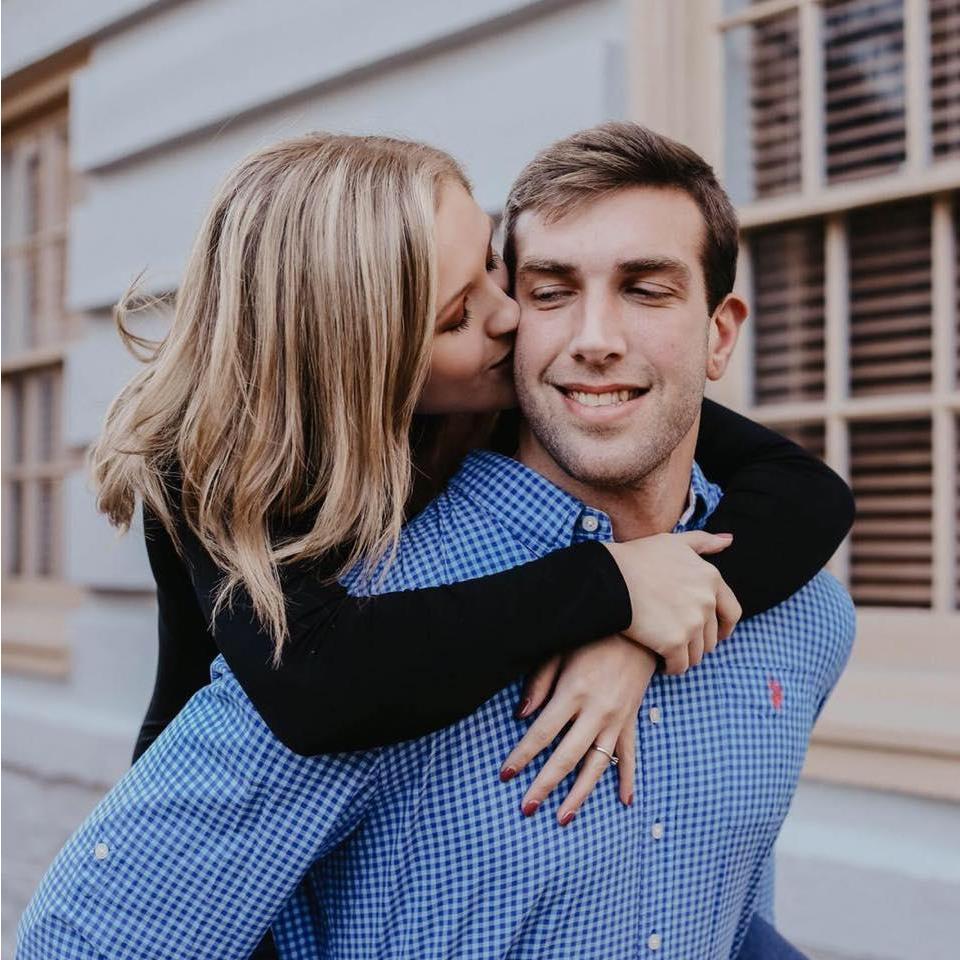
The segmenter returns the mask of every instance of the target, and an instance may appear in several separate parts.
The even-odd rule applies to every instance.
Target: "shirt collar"
[[[486,512],[499,517],[535,555],[542,555],[583,539],[612,540],[612,523],[605,513],[584,503],[556,486],[538,473],[514,459],[488,451],[475,451],[466,458],[448,488],[465,497]],[[675,527],[674,532],[700,528],[715,509],[722,495],[720,489],[705,478],[695,462],[691,474],[690,493],[687,508]]]

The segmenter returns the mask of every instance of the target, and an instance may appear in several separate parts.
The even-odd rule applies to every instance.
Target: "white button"
[[[98,842],[94,848],[94,856],[96,860],[101,861],[105,860],[109,854],[109,848],[107,844],[103,842]]]
[[[599,526],[599,521],[595,516],[589,515],[585,515],[581,521],[581,525],[584,531],[592,533],[596,531]]]
[[[657,933],[652,933],[647,940],[647,945],[650,950],[658,950],[662,944],[662,937]]]
[[[656,724],[660,723],[661,719],[661,712],[659,707],[654,706],[649,709],[648,716],[651,723]]]
[[[651,834],[654,839],[658,840],[662,838],[664,834],[664,828],[662,823],[654,823],[651,828]]]

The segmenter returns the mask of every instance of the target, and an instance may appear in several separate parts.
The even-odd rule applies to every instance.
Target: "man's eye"
[[[671,293],[668,291],[646,287],[630,287],[627,292],[634,295],[641,296],[647,299],[663,299],[671,296]]]
[[[553,303],[559,301],[568,295],[568,291],[561,289],[548,289],[546,290],[538,290],[532,291],[530,295],[532,300],[538,303]]]

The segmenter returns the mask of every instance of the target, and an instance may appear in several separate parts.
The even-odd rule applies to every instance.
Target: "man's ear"
[[[723,376],[737,341],[740,327],[747,317],[749,312],[748,306],[744,300],[735,294],[728,294],[715,310],[710,320],[706,374],[707,378],[712,381],[718,380]]]

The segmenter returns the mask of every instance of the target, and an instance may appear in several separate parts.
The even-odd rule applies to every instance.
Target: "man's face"
[[[551,224],[533,210],[523,213],[516,224],[516,294],[522,311],[515,349],[517,392],[534,439],[563,471],[580,482],[597,487],[636,486],[663,462],[696,425],[707,370],[711,327],[700,255],[705,227],[697,205],[687,194],[673,189],[627,188],[590,203]]]

